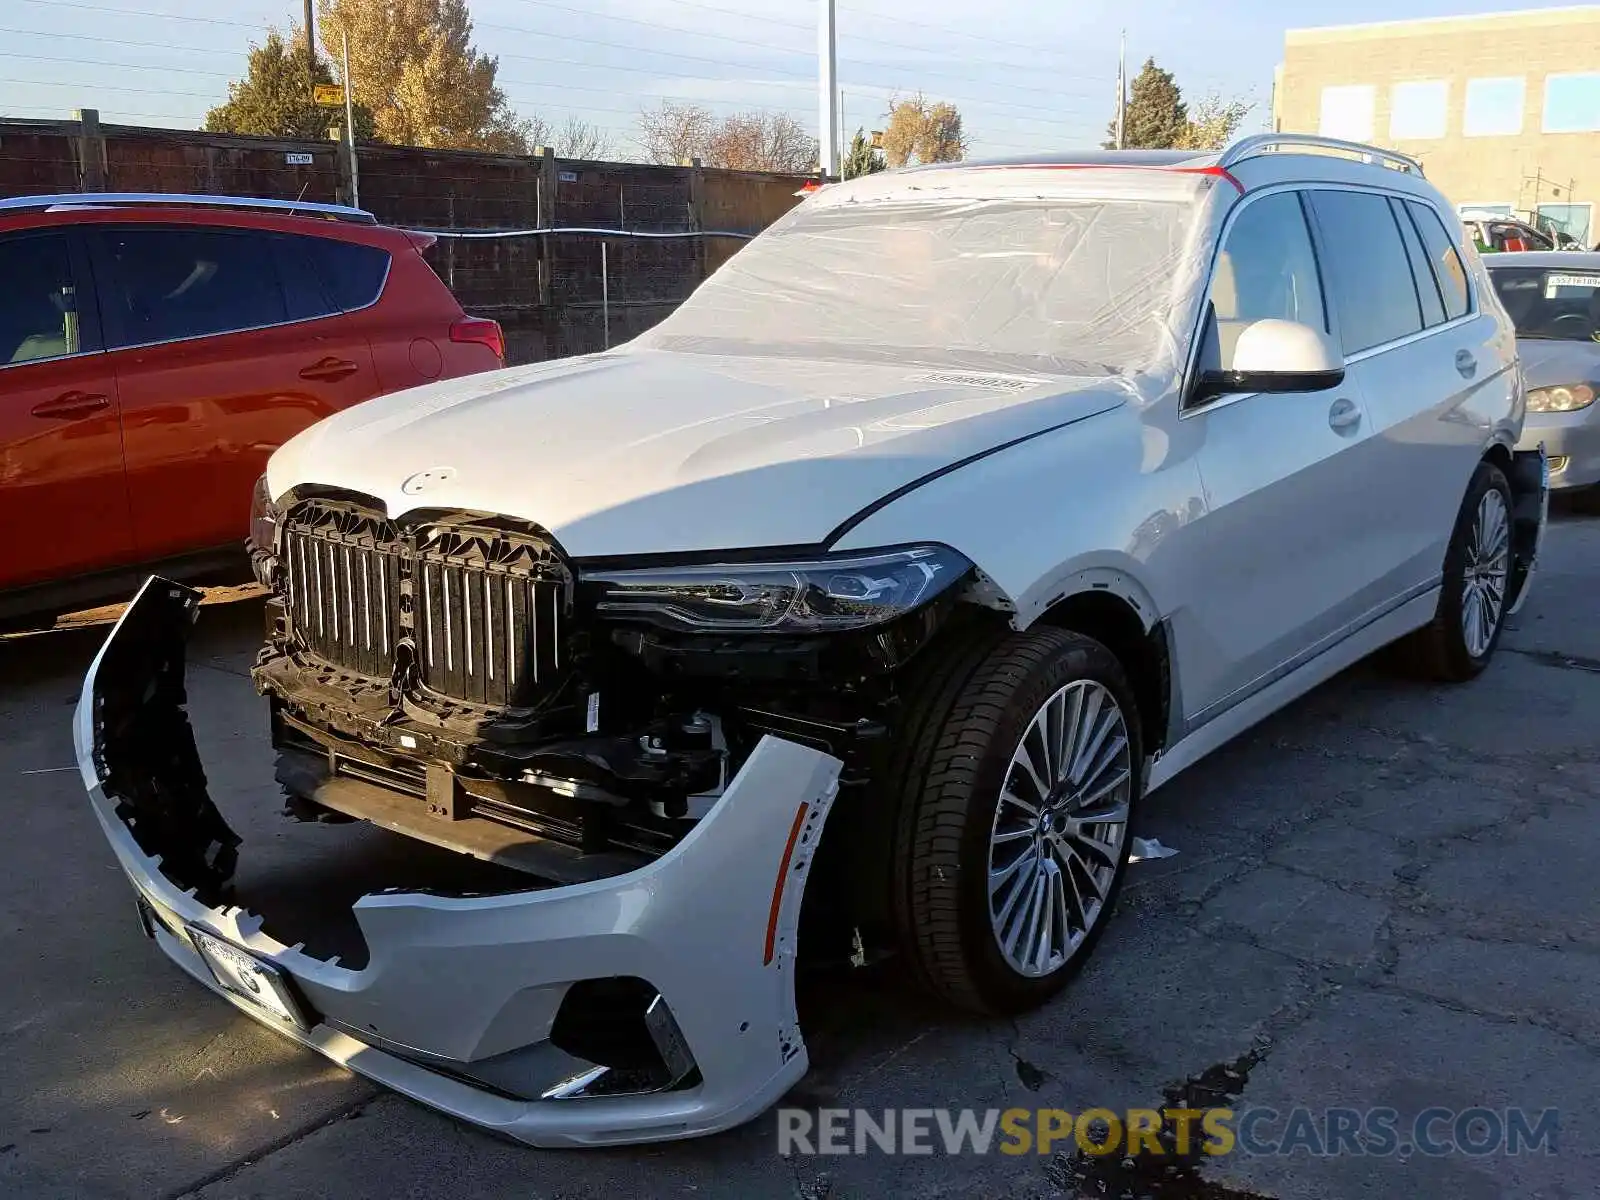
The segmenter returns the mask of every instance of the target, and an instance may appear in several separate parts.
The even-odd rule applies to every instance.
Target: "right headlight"
[[[803,560],[705,565],[583,572],[584,582],[598,586],[596,610],[604,616],[641,619],[666,628],[689,632],[734,632],[825,633],[876,626],[922,606],[961,578],[972,566],[963,556],[944,546],[924,545]]]
[[[1580,410],[1592,404],[1597,396],[1594,388],[1587,384],[1575,383],[1533,389],[1528,392],[1526,398],[1527,410],[1531,412],[1570,412]]]

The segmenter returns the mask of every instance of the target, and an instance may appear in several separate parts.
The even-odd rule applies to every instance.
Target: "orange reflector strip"
[[[802,802],[796,812],[780,864],[773,893],[766,933],[763,966],[770,965],[774,958],[776,933],[787,876],[796,843],[809,807],[808,803]]]

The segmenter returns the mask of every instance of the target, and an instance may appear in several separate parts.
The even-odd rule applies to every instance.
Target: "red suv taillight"
[[[450,337],[452,342],[459,343],[479,344],[490,348],[503,363],[505,358],[505,345],[503,331],[496,321],[488,319],[467,317],[457,321],[451,326]]]

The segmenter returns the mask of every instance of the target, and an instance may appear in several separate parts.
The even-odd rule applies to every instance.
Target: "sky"
[[[1126,32],[1130,77],[1149,56],[1171,72],[1190,99],[1212,91],[1256,102],[1244,131],[1267,127],[1274,65],[1280,60],[1285,28],[1545,7],[1494,0],[932,0],[836,0],[839,76],[847,138],[858,127],[881,128],[890,97],[917,91],[959,107],[976,157],[1085,147],[1102,139],[1114,102],[1119,32]],[[518,111],[560,127],[571,115],[604,128],[624,157],[633,151],[637,111],[667,98],[700,101],[720,113],[760,108],[790,112],[811,131],[817,127],[817,26],[820,0],[469,0],[478,48],[500,59],[499,82]],[[285,29],[302,12],[301,0],[0,0],[0,116],[63,118],[79,108],[97,108],[103,122],[196,128],[244,69],[247,48],[273,24]]]

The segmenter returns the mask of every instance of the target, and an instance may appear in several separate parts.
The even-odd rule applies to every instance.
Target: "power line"
[[[693,30],[641,19],[591,13],[547,0],[521,0],[525,5],[588,16],[601,16],[606,19],[644,27],[656,32],[668,32],[713,39],[755,47],[791,56],[811,57],[814,52],[809,50],[794,50],[725,34]],[[573,41],[593,40],[537,29],[527,29],[488,22],[474,22],[484,27]],[[1090,92],[1009,84],[1009,90],[1032,92],[1054,98],[1064,94],[1090,95]],[[970,81],[968,76],[957,76],[918,65],[911,68],[921,74]],[[869,60],[841,60],[846,63],[876,68],[881,68],[889,64],[875,63]],[[672,54],[676,57],[692,57],[672,52],[650,50],[649,53]],[[929,53],[924,47],[906,47],[920,53]],[[621,49],[615,43],[602,43]],[[701,60],[718,62],[722,66],[722,60]]]
[[[958,94],[946,94],[947,98],[971,109],[1005,111],[1005,120],[1051,126],[1059,125],[1059,119],[1047,114],[1050,107],[1072,113],[1082,105],[1065,103],[1063,91],[1013,85],[1009,91],[1027,91],[1051,98],[1049,107],[1036,102],[1027,104]],[[560,34],[491,22],[480,22],[484,27],[569,42],[595,45],[606,49],[707,63],[726,69],[748,68],[770,72],[776,70],[769,64],[760,67],[691,53],[620,45],[615,42],[569,34]],[[26,3],[47,4],[52,7],[132,17],[142,17],[216,25],[260,31],[267,26],[230,19],[112,7],[71,0],[22,0]],[[598,71],[619,71],[713,83],[725,78],[655,67],[593,62],[575,58],[557,58],[506,51],[496,56],[551,65]],[[180,68],[118,63],[87,59],[81,60],[53,56],[0,52],[0,56],[31,61],[145,70],[162,70],[172,73],[228,79],[234,77],[227,73],[188,67]],[[77,34],[51,34],[43,32],[5,29],[0,31],[42,37],[59,37],[101,43],[216,54],[237,53],[218,47],[187,47],[148,42],[129,42],[125,40]],[[708,37],[798,56],[804,52],[714,33],[694,30],[631,18],[609,18],[659,31]],[[753,105],[727,98],[703,99],[693,95],[668,96],[641,92],[641,98],[676,99],[700,104],[737,105],[759,111],[795,113],[801,109],[768,105]],[[806,27],[798,23],[760,17],[689,0],[670,0],[686,7],[761,20],[798,29]],[[780,74],[778,78],[761,80],[761,86],[784,88],[809,89],[815,85],[809,77]],[[616,89],[573,84],[551,83],[506,79],[505,83],[517,86],[562,88],[572,91],[612,91]],[[635,115],[637,110],[566,104],[557,99],[539,102],[579,111]],[[970,83],[979,82],[968,77],[921,66],[910,66],[902,69],[910,73],[935,76]],[[888,87],[846,80],[845,90],[892,93]],[[531,6],[589,15],[582,10],[544,0],[526,0]],[[945,33],[1001,44],[1015,44],[931,25],[925,27]],[[111,88],[107,91],[141,91],[147,94],[189,95],[200,99],[201,94],[172,91],[163,93],[156,89]],[[850,65],[871,69],[881,75],[885,64],[856,62]],[[925,48],[905,46],[920,53],[933,53]],[[530,98],[514,97],[522,102],[530,102]],[[901,43],[878,42],[887,46]],[[1079,96],[1083,93],[1064,93]]]
[[[63,39],[144,48],[149,48],[180,52],[223,54],[238,57],[246,53],[241,50],[216,47],[201,47],[177,45],[170,43],[134,41],[128,39],[66,33],[53,33],[0,27],[0,34],[12,34],[53,39]]]
[[[1067,53],[1024,43],[970,34],[944,26],[907,19],[898,15],[891,17],[866,10],[845,15],[865,16],[869,19],[904,27],[925,29],[949,36],[962,37],[1023,50],[1036,57],[1042,53],[1067,58]],[[674,5],[742,19],[815,33],[816,24],[786,20],[763,14],[753,14],[703,3],[698,0],[663,0]],[[938,53],[927,46],[895,41],[875,36],[870,39],[873,45],[908,50],[920,53]],[[1023,70],[1043,73],[1055,69],[1047,66],[988,60],[989,65],[1011,70]],[[540,0],[525,0],[529,3],[539,4]]]
[[[126,112],[118,112],[119,117],[147,120],[197,121],[195,115],[185,114]],[[0,113],[30,111],[65,120],[71,118],[61,116],[62,110],[54,106],[12,105],[1,111]]]
[[[191,67],[177,68],[165,65],[160,65],[106,62],[101,60],[78,59],[0,51],[0,58],[10,58],[28,61],[56,63],[60,64],[110,67],[123,70],[129,69],[162,71],[171,74],[182,74],[205,75],[225,79],[234,79],[234,73],[209,71]],[[97,86],[92,84],[83,86]]]
[[[95,83],[88,86],[97,91],[123,92],[140,94],[173,96],[211,100],[217,100],[215,93],[201,93],[178,91],[170,89],[152,89]],[[78,83],[48,80],[35,80],[6,77],[0,79],[0,83],[17,84],[38,87],[73,88],[83,89],[87,86]]]
[[[205,16],[112,7],[77,2],[77,0],[20,0],[20,2],[33,4],[53,9],[69,9],[121,16],[166,19],[235,27],[263,31],[267,29],[268,25]]]
[[[897,15],[884,14],[868,9],[861,9],[853,14],[900,26],[911,26],[938,32],[947,36],[956,37],[984,43],[1025,50],[1034,55],[1045,54],[1067,57],[1066,53],[1030,44],[975,34],[945,26],[905,19]]]
[[[577,8],[544,0],[521,0],[524,5],[575,14],[590,19],[600,19],[640,26],[655,32],[667,32],[722,41],[790,55],[809,57],[814,54],[814,49],[797,50],[720,33],[684,28],[641,19]],[[511,29],[515,28],[484,21],[475,21],[473,25],[488,28]],[[563,37],[567,35],[538,30],[515,30],[545,36]],[[753,16],[746,19],[755,20],[761,19]]]

